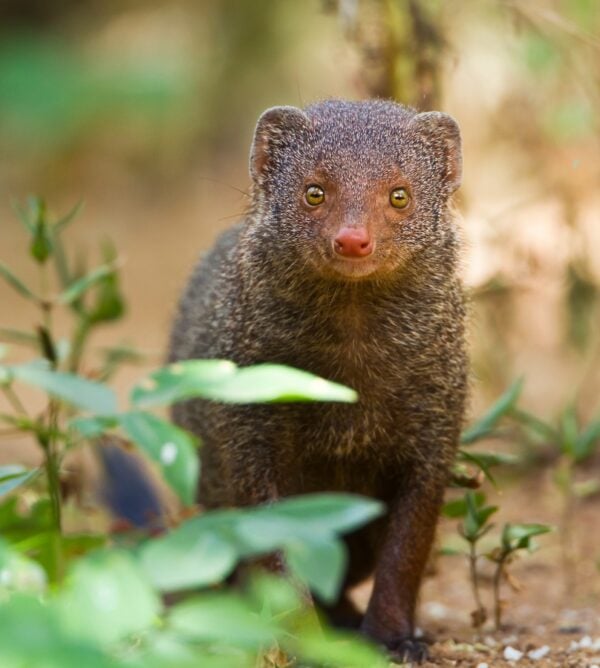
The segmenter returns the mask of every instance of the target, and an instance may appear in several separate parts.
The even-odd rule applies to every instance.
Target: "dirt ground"
[[[522,589],[518,593],[505,584],[502,597],[505,602],[502,630],[495,632],[489,620],[478,637],[471,626],[470,614],[474,607],[466,560],[459,556],[440,556],[433,566],[433,574],[428,577],[422,591],[419,619],[419,625],[426,637],[434,639],[426,667],[497,668],[503,667],[572,668],[600,667],[600,574],[598,567],[600,556],[600,506],[597,497],[582,504],[578,510],[572,545],[575,561],[573,580],[569,585],[565,576],[559,531],[537,538],[539,550],[521,557],[512,564],[511,573]],[[497,516],[499,525],[509,522],[542,522],[556,525],[560,510],[560,499],[547,470],[501,486],[501,492],[488,495],[488,500],[501,505]],[[491,579],[491,563],[481,560],[483,598],[491,618],[492,614]],[[440,528],[439,543],[456,542],[456,521],[444,520]],[[357,598],[366,601],[369,588],[363,587],[357,593]]]

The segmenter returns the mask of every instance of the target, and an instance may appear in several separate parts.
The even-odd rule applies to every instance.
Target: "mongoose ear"
[[[278,106],[266,110],[260,117],[256,127],[250,158],[250,172],[253,179],[257,180],[267,169],[275,147],[282,144],[293,135],[309,127],[310,121],[308,117],[301,109],[291,106]]]
[[[449,115],[442,112],[433,111],[416,114],[411,121],[409,127],[412,131],[416,131],[429,143],[445,154],[445,181],[451,194],[460,187],[462,176],[462,155],[460,130],[456,121]]]

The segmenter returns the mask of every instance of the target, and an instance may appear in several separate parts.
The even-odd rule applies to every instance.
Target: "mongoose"
[[[357,404],[290,404],[235,406],[191,400],[174,408],[175,421],[203,438],[201,500],[209,508],[258,504],[290,495],[320,491],[349,491],[381,499],[388,505],[387,517],[348,537],[349,566],[342,598],[329,612],[333,621],[357,626],[397,657],[423,660],[427,649],[414,635],[415,603],[462,425],[467,381],[463,292],[457,272],[459,239],[448,201],[461,182],[461,144],[459,128],[451,116],[438,112],[422,113],[389,101],[324,101],[304,108],[277,107],[266,110],[258,121],[250,156],[251,204],[243,222],[220,237],[212,251],[198,265],[183,296],[171,339],[170,359],[225,358],[242,365],[269,362],[284,363],[350,386],[360,394]],[[374,589],[364,617],[350,604],[347,589],[374,573]]]

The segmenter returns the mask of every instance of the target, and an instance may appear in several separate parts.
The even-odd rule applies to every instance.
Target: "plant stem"
[[[45,467],[52,518],[53,529],[51,537],[51,551],[50,578],[53,582],[59,581],[63,575],[63,558],[61,541],[62,535],[62,505],[60,475],[60,461],[55,442],[58,420],[59,407],[56,401],[51,399],[48,410],[48,432],[42,436],[38,436],[38,440],[43,449],[45,457]]]
[[[493,579],[493,589],[494,611],[494,618],[495,630],[499,632],[501,625],[501,618],[502,612],[501,608],[500,591],[501,580],[504,572],[504,565],[507,554],[502,553],[498,558],[496,564],[496,568]]]
[[[477,562],[478,556],[476,550],[476,543],[473,541],[469,541],[469,556],[470,578],[472,586],[473,594],[476,605],[476,610],[473,617],[474,624],[477,630],[479,631],[485,620],[485,609],[482,603],[479,588],[479,579],[477,569]]]
[[[90,322],[86,316],[81,316],[73,336],[71,352],[69,358],[69,371],[72,373],[76,373],[79,367],[86,341],[91,329],[91,325]]]
[[[566,597],[571,597],[575,591],[576,583],[576,573],[573,544],[573,518],[575,507],[575,495],[573,489],[573,463],[569,461],[564,464],[566,468],[565,476],[566,480],[563,489],[563,508],[561,522],[561,530],[560,534],[563,565],[565,593]]]

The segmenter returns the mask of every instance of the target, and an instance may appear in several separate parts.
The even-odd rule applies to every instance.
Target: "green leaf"
[[[463,524],[465,538],[471,542],[478,539],[490,516],[498,510],[498,506],[483,506],[484,498],[478,497],[472,492],[465,493],[466,512]]]
[[[8,284],[16,290],[19,294],[27,299],[37,302],[41,301],[17,276],[16,277],[7,266],[0,262],[0,275],[6,280]]]
[[[495,481],[491,473],[491,468],[498,465],[507,464],[514,464],[520,460],[517,456],[506,453],[478,452],[472,452],[462,449],[458,453],[457,457],[458,461],[465,461],[475,465],[483,471],[484,475],[491,483],[495,485]]]
[[[40,600],[39,596],[27,596],[23,594],[14,594],[0,606],[0,665],[4,668],[82,668],[133,668],[130,662],[124,663],[115,657],[104,654],[99,648],[79,637],[73,637],[63,630],[52,606]]]
[[[65,305],[70,304],[78,299],[91,288],[98,284],[104,279],[114,273],[115,269],[114,265],[102,265],[84,276],[76,280],[71,284],[57,298],[58,302]]]
[[[237,647],[259,649],[273,644],[279,631],[274,623],[264,619],[249,608],[243,599],[236,595],[228,593],[224,594],[214,594],[190,599],[173,607],[170,612],[168,623],[178,633],[191,640],[225,643]]]
[[[271,505],[257,508],[255,514],[271,518],[275,516],[298,522],[302,526],[307,527],[311,535],[319,533],[329,533],[339,535],[353,530],[382,515],[385,511],[385,506],[381,502],[354,494],[344,493],[316,493],[287,498]]]
[[[30,245],[30,256],[40,264],[44,264],[48,258],[52,255],[53,249],[53,243],[47,223],[44,219],[39,219],[35,225],[34,231]]]
[[[212,516],[220,517],[224,514],[212,512],[184,523],[174,530],[163,536],[151,540],[144,544],[140,550],[141,565],[147,575],[159,590],[171,592],[197,587],[209,586],[220,582],[232,572],[237,560],[236,551],[230,540],[221,535],[217,526],[213,526]]]
[[[146,408],[170,404],[197,396],[205,396],[211,386],[220,382],[225,378],[235,374],[237,368],[235,364],[229,361],[208,359],[210,360],[190,360],[173,364],[155,371],[147,378],[143,380],[134,387],[131,396],[131,403],[138,408]]]
[[[211,388],[207,397],[213,400],[234,403],[312,401],[357,402],[357,395],[355,391],[342,385],[321,378],[307,372],[276,364],[263,364],[254,366],[239,368],[236,374]]]
[[[31,213],[25,210],[17,200],[12,201],[12,206],[14,211],[27,233],[33,234],[34,230],[34,224],[31,220]],[[31,205],[30,208],[31,211]]]
[[[84,205],[83,200],[80,200],[68,213],[58,220],[52,224],[52,229],[56,232],[60,232],[66,227],[75,219],[82,209]]]
[[[452,518],[464,517],[468,511],[466,497],[464,496],[445,503],[442,509],[442,512],[445,517]],[[481,506],[485,500],[485,495],[480,492],[474,492],[474,502],[477,507]]]
[[[573,453],[576,461],[580,462],[591,456],[600,442],[600,420],[597,420],[590,423],[579,435],[575,440],[573,447]]]
[[[72,419],[69,423],[69,427],[76,430],[85,438],[92,440],[101,436],[108,430],[116,428],[119,423],[117,417],[97,417],[79,417]]]
[[[117,409],[117,402],[115,393],[107,386],[70,373],[53,371],[46,366],[38,363],[32,363],[9,367],[14,377],[22,381],[40,388],[52,395],[83,410],[89,411],[98,415],[107,415],[114,414]]]
[[[319,597],[324,603],[334,603],[338,596],[345,572],[347,561],[347,555],[345,547],[341,541],[336,539],[310,538],[304,536],[301,540],[288,542],[285,549],[286,563],[297,577],[308,585]]]
[[[438,551],[440,555],[445,556],[463,556],[466,554],[465,550],[457,548],[450,546],[442,546],[439,551]]]
[[[562,413],[560,421],[560,447],[562,452],[576,459],[576,446],[578,438],[579,428],[579,422],[577,416],[576,410],[574,405],[570,405]]]
[[[189,505],[194,504],[199,474],[199,457],[195,446],[196,442],[187,432],[160,418],[148,413],[140,412],[129,412],[118,416],[118,420],[122,428],[129,438],[153,461],[158,465],[164,478],[177,494],[184,504]]]
[[[19,465],[7,465],[5,466],[0,466],[0,497],[2,497],[34,479],[39,473],[39,469],[28,470]]]
[[[353,390],[302,371],[282,365],[266,364],[239,368],[231,362],[220,360],[187,360],[156,371],[147,379],[134,388],[131,399],[136,407],[147,407],[171,403],[195,397],[232,403],[279,402],[300,401],[328,401],[355,402],[358,397]]]
[[[342,668],[386,668],[390,665],[387,657],[374,646],[350,633],[333,632],[328,630],[324,633],[303,633],[292,643],[292,647],[302,658],[304,662],[308,661],[312,664]]]
[[[519,549],[527,549],[531,538],[535,536],[544,534],[552,531],[554,528],[548,525],[532,523],[528,524],[509,524],[507,523],[503,529],[502,538],[502,544],[512,551]]]
[[[16,591],[29,591],[41,593],[45,590],[47,582],[44,570],[39,564],[23,556],[13,549],[9,547],[8,543],[0,538],[0,598],[5,599],[2,595],[3,590]]]
[[[119,550],[110,550],[91,554],[77,561],[71,571],[66,586],[56,601],[56,609],[65,628],[76,637],[103,643],[115,642],[133,633],[142,631],[152,625],[161,608],[160,601],[130,555]]]
[[[511,412],[511,417],[524,426],[529,429],[537,436],[549,442],[557,442],[560,438],[557,430],[551,425],[531,414],[520,409],[513,409]]]
[[[505,416],[515,405],[520,395],[523,385],[523,378],[518,378],[506,391],[476,423],[464,431],[461,438],[462,445],[469,445],[479,440],[489,437],[493,432],[501,418]]]

